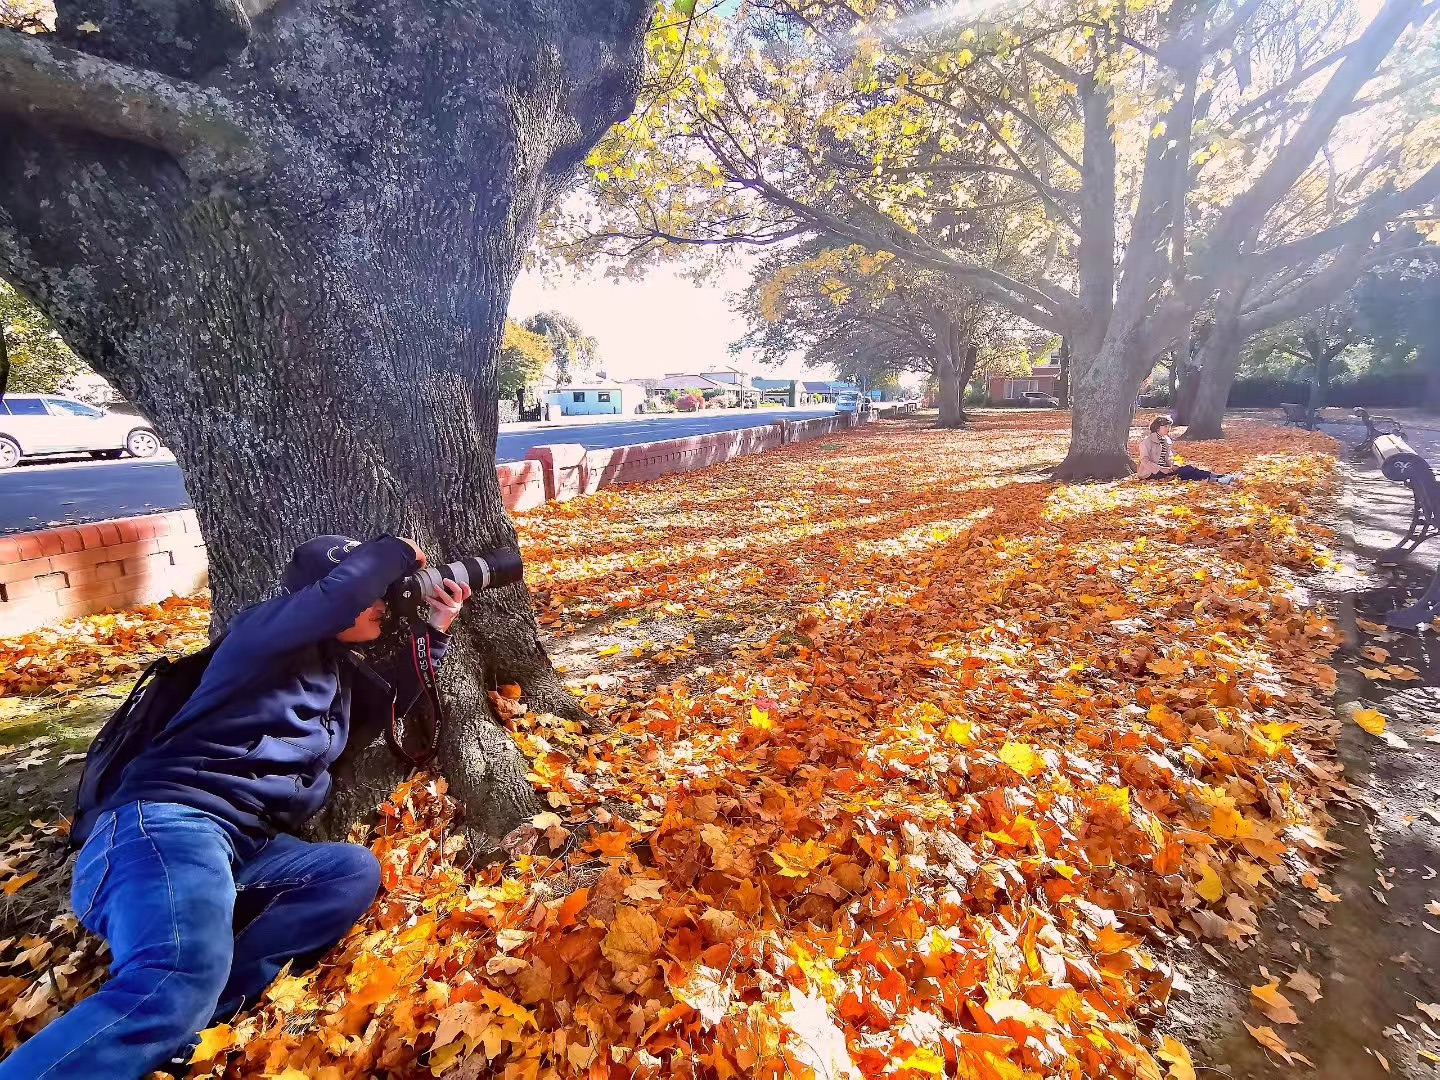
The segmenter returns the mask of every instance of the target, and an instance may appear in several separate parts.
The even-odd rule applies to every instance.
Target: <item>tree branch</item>
[[[24,121],[53,123],[156,148],[172,154],[187,174],[198,181],[262,175],[269,165],[269,154],[256,143],[235,106],[213,90],[174,81],[158,73],[132,68],[48,42],[33,35],[0,31],[0,112]]]
[[[1405,212],[1440,195],[1440,164],[1436,164],[1401,191],[1386,194],[1361,207],[1347,220],[1297,240],[1277,245],[1252,257],[1253,269],[1246,272],[1257,277],[1275,273],[1287,267],[1303,266],[1342,246],[1367,240],[1378,228]]]
[[[1242,336],[1247,337],[1321,307],[1352,286],[1368,263],[1369,243],[1365,241],[1353,244],[1340,251],[1330,265],[1284,295],[1258,307],[1251,307],[1243,313],[1240,323]]]

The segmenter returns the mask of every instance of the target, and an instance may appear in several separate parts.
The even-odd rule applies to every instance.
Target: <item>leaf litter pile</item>
[[[493,697],[533,764],[532,778],[550,809],[507,839],[511,861],[472,870],[443,781],[420,774],[393,793],[371,842],[384,867],[384,891],[371,913],[316,970],[279,978],[256,1010],[204,1034],[193,1076],[350,1077],[936,1077],[1007,1080],[1035,1077],[1194,1077],[1184,1045],[1149,1034],[1176,985],[1172,961],[1184,949],[1246,947],[1259,932],[1257,911],[1281,884],[1313,893],[1317,911],[1335,897],[1322,882],[1329,800],[1343,788],[1327,705],[1338,633],[1323,613],[1302,605],[1302,579],[1330,562],[1317,514],[1337,482],[1329,440],[1240,422],[1227,442],[1202,447],[1207,466],[1245,469],[1241,483],[1056,485],[1042,479],[1064,450],[1056,418],[1012,415],[948,433],[899,422],[534,511],[518,523],[539,612],[557,656],[619,637],[568,667],[587,710],[604,721],[589,728],[530,712],[514,686]],[[69,940],[32,977],[0,984],[1,1033],[9,1046],[96,982],[91,953]],[[1279,1057],[1306,1064],[1264,1020],[1250,1031]],[[1278,981],[1255,995],[1277,1023],[1290,1018]],[[1274,972],[1297,1002],[1308,973]]]
[[[204,598],[172,597],[162,602],[125,612],[91,615],[23,635],[0,639],[0,697],[14,695],[63,694],[121,680],[133,681],[150,661],[165,653],[186,652],[202,648],[208,640],[209,604]]]

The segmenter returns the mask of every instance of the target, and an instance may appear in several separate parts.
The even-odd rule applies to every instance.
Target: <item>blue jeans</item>
[[[1177,467],[1176,471],[1167,475],[1157,475],[1151,478],[1162,480],[1178,479],[1182,481],[1199,481],[1215,479],[1216,474],[1210,471],[1187,464],[1183,464]]]
[[[144,1077],[189,1045],[198,1030],[230,1017],[244,1004],[253,1002],[289,960],[299,966],[314,960],[345,935],[372,902],[379,888],[379,866],[367,848],[345,843],[309,843],[282,833],[242,860],[238,858],[230,835],[218,820],[201,811],[173,803],[136,802],[102,814],[78,856],[72,886],[72,904],[83,926],[107,939],[113,956],[110,979],[99,991],[47,1026],[0,1064],[0,1080]]]

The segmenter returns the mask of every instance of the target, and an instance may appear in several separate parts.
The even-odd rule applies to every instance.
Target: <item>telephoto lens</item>
[[[392,612],[401,617],[414,620],[423,620],[430,611],[423,598],[441,594],[443,582],[449,580],[468,585],[475,592],[498,588],[521,581],[523,577],[523,565],[519,552],[513,549],[498,549],[437,566],[428,566],[395,582],[387,593],[386,600]]]

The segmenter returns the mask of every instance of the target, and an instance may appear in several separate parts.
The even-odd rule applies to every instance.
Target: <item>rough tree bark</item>
[[[1070,448],[1065,459],[1052,474],[1053,479],[1064,481],[1121,478],[1134,473],[1135,465],[1128,452],[1128,438],[1133,415],[1133,403],[1143,374],[1131,379],[1127,374],[1137,365],[1134,342],[1123,338],[1108,343],[1098,356],[1082,364],[1080,356],[1072,357],[1073,383],[1073,401]]]
[[[969,345],[961,324],[949,316],[941,315],[934,320],[936,335],[936,359],[938,427],[951,429],[963,426],[968,420],[963,407],[965,389],[973,372],[973,346]]]
[[[1214,320],[1201,347],[1198,372],[1195,376],[1186,419],[1187,427],[1181,438],[1193,441],[1223,438],[1222,423],[1230,389],[1239,369],[1244,335],[1239,314],[1239,297],[1233,293],[1225,293],[1217,299]]]
[[[0,62],[32,66],[31,90],[50,104],[38,109],[0,89],[0,271],[49,316],[72,347],[149,416],[181,464],[209,550],[217,621],[266,593],[295,543],[320,532],[409,534],[438,559],[515,542],[494,474],[498,395],[496,364],[509,292],[540,206],[608,125],[633,108],[649,0],[545,0],[518,8],[479,2],[297,0],[256,15],[245,52],[192,83],[63,50],[46,41],[0,30]],[[436,763],[467,810],[472,837],[491,843],[537,810],[522,756],[492,715],[487,692],[498,684],[519,682],[536,708],[573,713],[576,707],[547,660],[523,585],[485,595],[461,624],[443,677],[452,717]],[[330,827],[369,813],[400,773],[381,747],[344,762]]]

